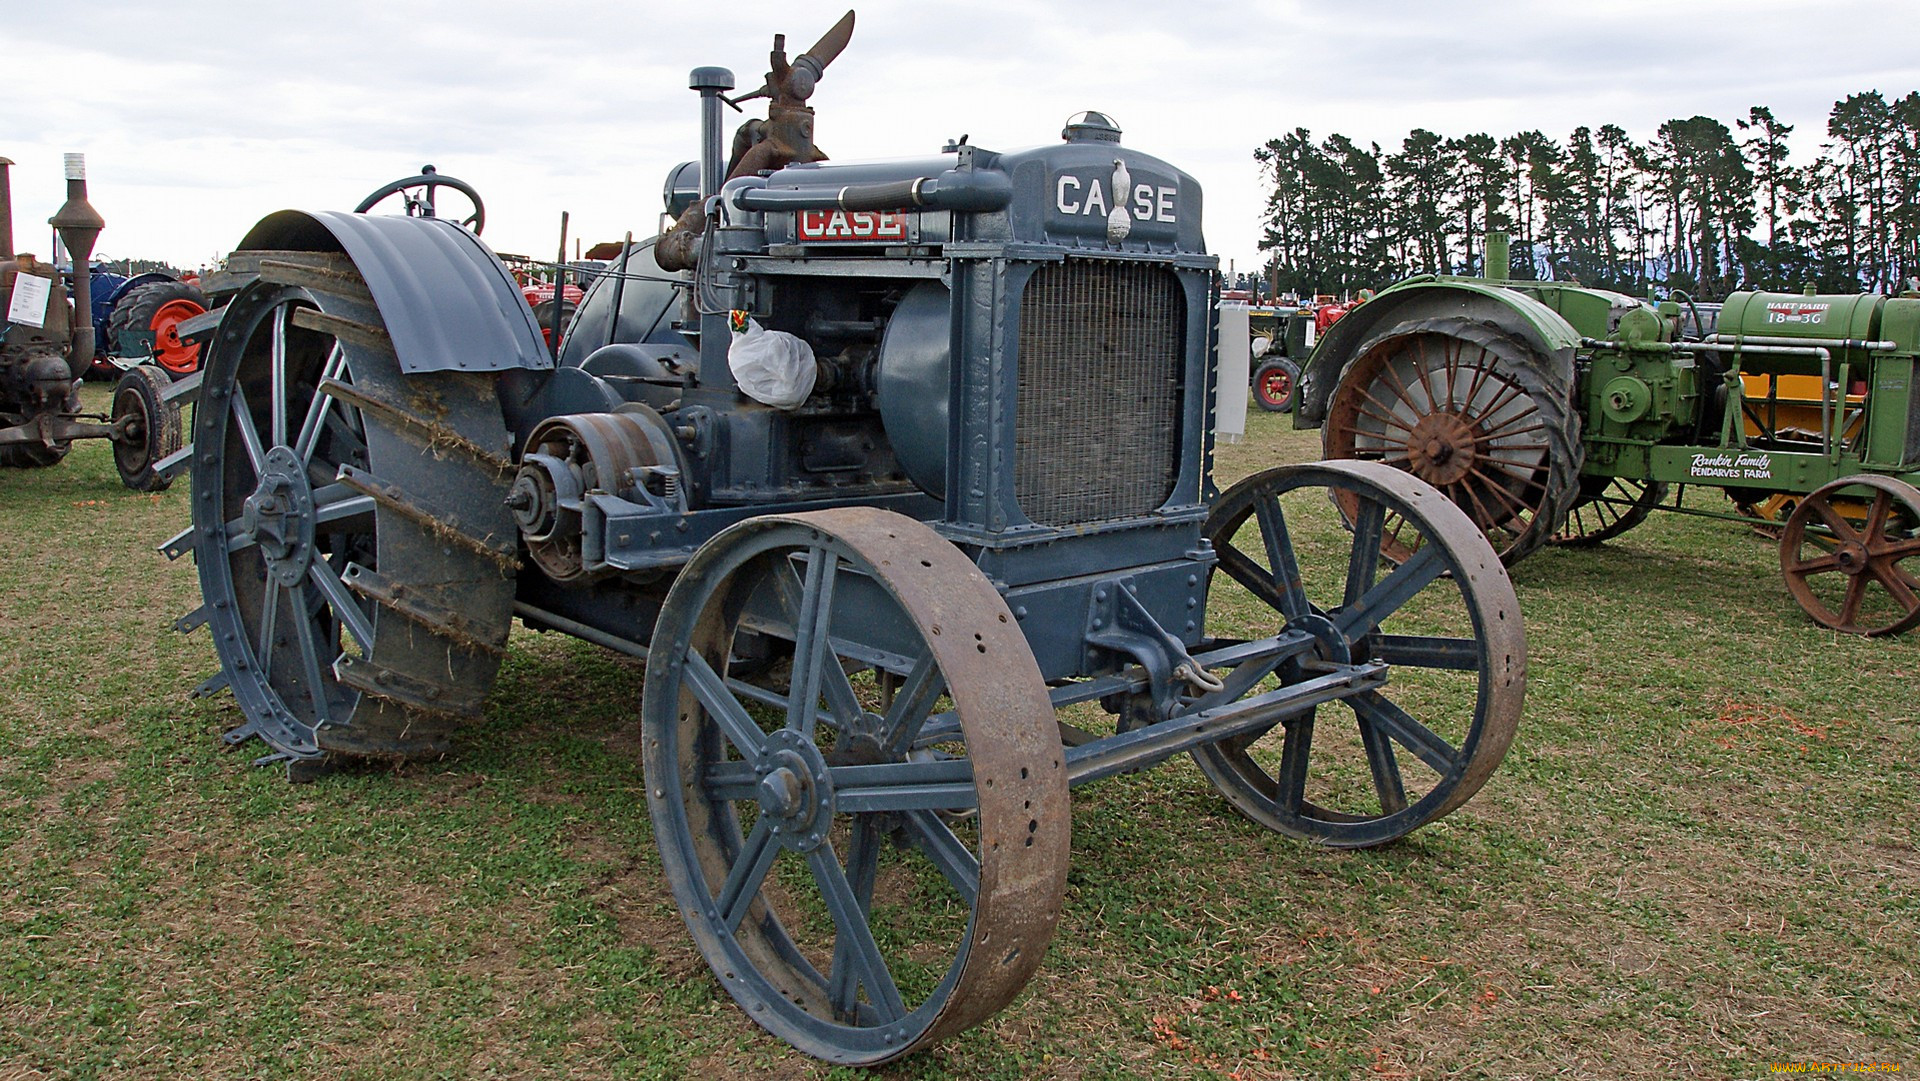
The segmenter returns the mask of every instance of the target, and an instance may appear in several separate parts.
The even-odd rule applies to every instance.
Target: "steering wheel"
[[[412,217],[439,217],[436,206],[437,188],[446,187],[458,192],[471,203],[474,212],[458,223],[478,236],[484,227],[485,213],[481,198],[472,186],[458,179],[438,174],[433,165],[423,165],[419,175],[394,181],[380,187],[363,199],[355,209],[355,213],[366,213],[392,195],[399,194],[403,201],[405,215]]]

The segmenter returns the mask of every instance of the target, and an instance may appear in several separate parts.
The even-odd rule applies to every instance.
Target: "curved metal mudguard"
[[[1327,330],[1306,364],[1299,384],[1295,415],[1297,427],[1319,427],[1346,363],[1377,339],[1397,326],[1444,317],[1464,318],[1486,324],[1535,348],[1551,364],[1562,387],[1573,386],[1573,359],[1581,337],[1561,315],[1534,297],[1484,281],[1428,278],[1399,283],[1357,306]]]
[[[241,242],[240,251],[342,251],[350,257],[371,291],[405,373],[452,370],[478,372],[553,368],[553,361],[522,293],[498,257],[476,236],[452,223],[438,219],[286,210],[262,218]]]

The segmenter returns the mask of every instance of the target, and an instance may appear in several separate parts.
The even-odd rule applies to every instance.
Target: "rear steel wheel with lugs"
[[[1329,461],[1267,470],[1235,484],[1214,503],[1204,528],[1220,561],[1208,595],[1208,634],[1224,639],[1256,639],[1287,632],[1304,633],[1317,643],[1312,654],[1237,669],[1227,678],[1228,690],[1240,696],[1309,678],[1325,666],[1377,661],[1391,665],[1388,686],[1282,720],[1278,725],[1197,748],[1193,757],[1217,790],[1247,817],[1277,832],[1335,847],[1361,847],[1389,842],[1460,807],[1482,787],[1500,763],[1517,729],[1525,689],[1526,649],[1519,607],[1509,576],[1473,522],[1433,487],[1377,462]],[[1387,523],[1398,522],[1412,553],[1396,567],[1381,558]],[[1343,531],[1335,507],[1352,515]]]
[[[1067,869],[1070,808],[1058,727],[1038,668],[1002,597],[964,554],[918,521],[867,507],[761,517],[735,526],[702,547],[678,578],[659,615],[648,663],[641,720],[647,793],[664,869],[689,930],[719,981],[751,1019],[810,1055],[842,1064],[880,1064],[979,1023],[1009,1002],[1039,965],[1058,919]],[[747,678],[731,670],[737,636],[750,633],[789,643],[793,660]]]
[[[507,473],[505,429],[489,382],[478,376],[441,372],[404,375],[371,296],[346,255],[278,252],[262,262],[261,278],[234,299],[207,354],[204,388],[194,423],[193,548],[222,673],[248,720],[225,737],[232,744],[257,734],[287,760],[305,762],[331,754],[402,759],[440,754],[457,724],[476,715],[497,671],[510,620],[515,533],[503,503]]]
[[[1577,496],[1582,456],[1578,418],[1568,407],[1571,389],[1548,362],[1527,345],[1488,326],[1461,319],[1439,319],[1400,326],[1370,341],[1345,367],[1331,399],[1322,437],[1327,458],[1379,461],[1416,476],[1444,492],[1491,542],[1505,564],[1511,566],[1553,536]],[[1412,538],[1399,520],[1390,520],[1382,534],[1383,552],[1397,562],[1413,554]]]
[[[1846,633],[1874,636],[1902,633],[1920,626],[1920,490],[1893,477],[1857,475],[1833,481],[1806,496],[1789,516],[1780,537],[1780,556],[1785,583],[1796,601],[1818,624]],[[1867,507],[1863,519],[1854,516],[1849,495]]]

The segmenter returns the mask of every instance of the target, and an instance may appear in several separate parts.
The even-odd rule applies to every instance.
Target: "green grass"
[[[1662,515],[1598,551],[1542,551],[1516,572],[1532,658],[1526,716],[1505,764],[1474,802],[1398,844],[1362,852],[1326,852],[1263,832],[1234,814],[1186,759],[1077,791],[1067,905],[1047,962],[1024,995],[987,1024],[879,1075],[891,1078],[1468,1076],[1760,1077],[1772,1061],[1903,1061],[1920,1042],[1920,859],[1912,829],[1920,784],[1916,642],[1840,639],[1805,620],[1779,583],[1774,545],[1735,526]],[[637,760],[638,666],[567,638],[518,633],[483,724],[446,760],[401,770],[356,768],[298,787],[215,742],[240,719],[231,699],[186,697],[216,665],[204,631],[182,638],[168,624],[198,600],[193,569],[152,551],[188,520],[185,486],[151,498],[120,489],[105,445],[93,442],[53,469],[0,474],[0,1031],[0,1077],[821,1077],[838,1075],[761,1034],[718,988],[685,934],[654,855]],[[1247,442],[1221,450],[1222,482],[1264,465],[1312,458],[1318,441],[1259,414]]]

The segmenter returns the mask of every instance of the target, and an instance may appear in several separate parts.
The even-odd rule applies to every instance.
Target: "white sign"
[[[26,274],[20,274],[16,276],[6,319],[11,323],[38,328],[44,327],[46,314],[48,310],[52,283],[50,279]]]
[[[1762,480],[1772,479],[1770,455],[1766,453],[1743,452],[1731,453],[1723,451],[1715,454],[1694,453],[1688,473],[1692,477],[1706,479],[1729,479]]]

